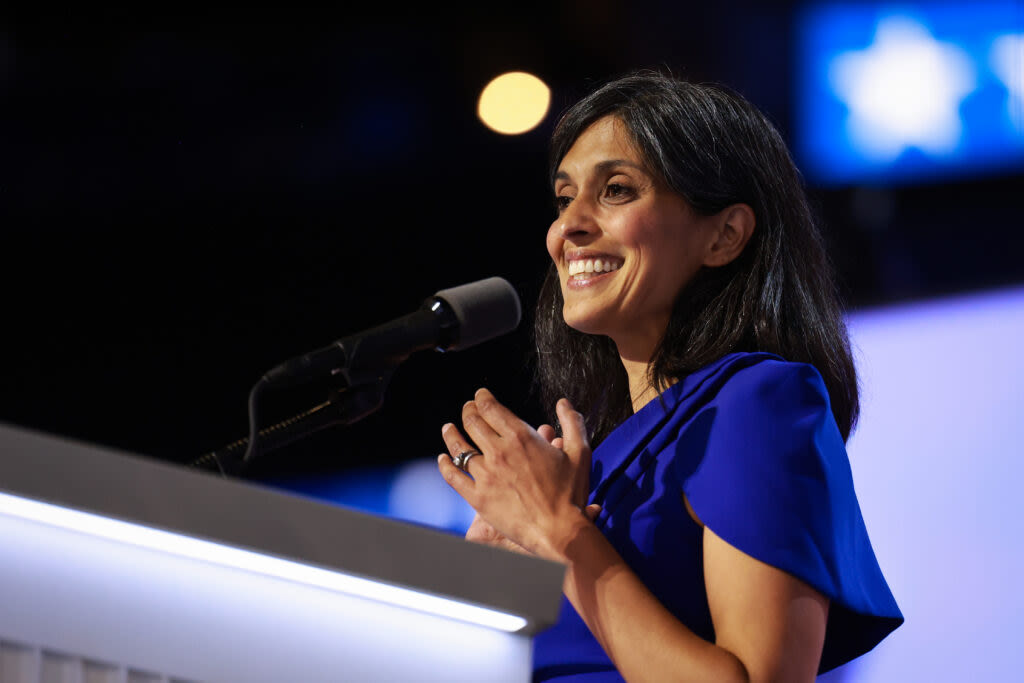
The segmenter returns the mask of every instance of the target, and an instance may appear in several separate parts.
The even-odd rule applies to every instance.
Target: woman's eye
[[[554,201],[556,210],[560,213],[566,209],[571,201],[572,201],[572,197],[566,196],[556,196]]]
[[[614,198],[626,196],[631,192],[630,188],[624,185],[616,183],[611,183],[606,186],[605,194],[609,197]]]

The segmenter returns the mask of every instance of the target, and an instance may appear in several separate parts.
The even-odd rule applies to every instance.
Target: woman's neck
[[[629,334],[611,336],[616,346],[622,363],[627,375],[630,394],[634,414],[659,394],[653,383],[650,374],[651,362],[668,322],[667,317],[663,324],[657,324],[630,330]]]
[[[649,362],[632,360],[624,357],[620,357],[627,375],[632,405],[634,413],[638,411],[651,400],[656,397],[658,392],[653,385],[649,373]]]

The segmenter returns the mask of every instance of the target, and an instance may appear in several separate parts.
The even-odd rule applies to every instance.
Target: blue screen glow
[[[861,4],[814,4],[800,15],[798,26],[795,149],[799,164],[810,181],[825,185],[883,182],[910,182],[944,179],[1024,168],[1024,4],[1006,1],[996,2],[921,3],[905,5]]]

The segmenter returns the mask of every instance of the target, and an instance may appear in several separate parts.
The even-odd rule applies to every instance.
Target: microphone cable
[[[331,391],[327,400],[295,415],[263,429],[258,428],[259,421],[257,409],[259,398],[266,383],[262,380],[255,384],[249,394],[249,436],[230,443],[218,450],[209,452],[188,463],[189,467],[217,472],[223,477],[240,476],[258,455],[281,448],[314,432],[340,424],[351,424],[376,411],[382,404],[386,382],[382,381],[375,384]]]

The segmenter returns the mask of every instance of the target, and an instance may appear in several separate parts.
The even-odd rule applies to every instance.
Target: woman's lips
[[[609,256],[600,255],[596,256],[575,257],[567,260],[567,267],[569,275],[573,276],[581,274],[598,274],[606,272],[611,272],[619,269],[623,263],[622,259]]]
[[[586,272],[575,275],[571,275],[567,277],[566,286],[570,289],[578,290],[592,286],[612,277],[616,274],[617,270],[607,272],[592,272],[588,273]]]
[[[570,256],[566,261],[566,265],[568,273],[567,286],[572,289],[582,289],[596,284],[613,276],[622,266],[624,262],[621,258],[605,254],[592,253],[578,253]]]

